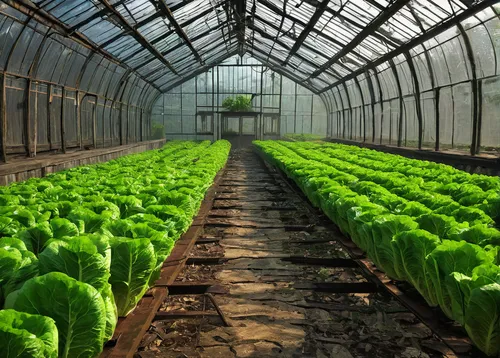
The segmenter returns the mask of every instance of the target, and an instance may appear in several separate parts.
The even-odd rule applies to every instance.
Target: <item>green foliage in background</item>
[[[292,141],[319,141],[324,139],[324,136],[313,134],[309,134],[305,133],[305,134],[292,133],[288,133],[284,135],[284,139],[285,138]]]
[[[224,100],[221,106],[230,111],[237,112],[241,112],[248,111],[252,110],[252,99],[250,96],[246,95],[239,95],[234,98],[230,97],[229,97]]]

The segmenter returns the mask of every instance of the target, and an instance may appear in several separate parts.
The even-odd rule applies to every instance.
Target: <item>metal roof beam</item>
[[[240,56],[243,56],[244,52],[245,39],[246,17],[246,0],[231,0],[230,4],[233,11],[233,18],[235,22],[235,28],[238,44],[238,52]]]
[[[207,49],[209,46],[209,49],[203,52],[207,53],[211,51],[215,48],[219,47],[222,43],[223,42],[216,43],[214,47],[213,44],[213,43],[208,42],[199,48],[199,52],[200,51]],[[149,78],[151,76],[157,72],[158,72],[158,69],[155,69],[145,75],[145,77]],[[162,77],[164,75],[162,74],[161,76],[152,79],[153,82]]]
[[[109,14],[109,10],[105,7],[104,8],[88,17],[88,18],[83,20],[72,27],[71,26],[71,31],[76,31],[80,28],[88,24],[94,20],[102,17]],[[138,28],[156,19],[163,14],[156,12],[135,24],[135,28]],[[182,2],[172,6],[170,11],[175,11],[181,8],[194,0],[184,0]],[[129,0],[120,0],[113,4],[115,7],[123,4]]]
[[[170,23],[174,28],[178,36],[183,39],[186,44],[191,51],[198,62],[203,66],[204,62],[199,54],[192,44],[189,38],[183,29],[175,19],[171,10],[167,5],[164,0],[159,0],[155,1],[153,0],[149,0],[154,4],[152,5],[157,5],[160,10],[168,19]]]
[[[349,75],[344,77],[343,79],[332,84],[324,88],[320,91],[321,93],[329,90],[355,77],[369,69],[372,69],[397,56],[404,53],[438,35],[444,31],[450,28],[472,16],[478,12],[481,11],[498,3],[498,0],[485,0],[470,8],[452,18],[449,19],[432,28],[422,35],[400,47],[369,63],[353,72]]]
[[[380,26],[391,18],[395,14],[410,2],[410,0],[396,0],[383,11],[379,13],[377,17],[361,31],[355,37],[350,43],[345,46],[334,56],[310,76],[312,77],[316,77],[322,72],[326,69],[330,67],[337,62],[343,57],[354,50],[360,43],[370,35],[376,31]]]
[[[274,36],[267,34],[266,32],[254,25],[248,24],[248,28],[256,32],[257,32],[263,37],[271,40],[283,47],[289,49],[291,47],[284,43],[279,40],[276,40]],[[308,59],[304,57],[299,54],[294,55],[302,61],[312,66],[317,68],[319,66],[318,65]],[[333,77],[337,77],[339,76],[335,76]]]
[[[323,0],[316,8],[315,12],[311,17],[307,25],[300,34],[282,65],[285,66],[293,55],[295,55],[303,43],[310,33],[314,28],[316,24],[325,11],[328,6],[329,0]]]
[[[185,27],[205,16],[211,12],[212,12],[213,8],[210,8],[200,13],[196,14],[196,16],[192,17],[188,20],[181,24],[180,25],[181,27]],[[173,30],[171,30],[160,36],[152,40],[151,39],[151,44],[155,44],[160,41],[166,38],[176,32]],[[227,1],[226,2],[218,4],[218,6],[220,6],[226,3]]]
[[[217,25],[217,26],[198,35],[192,39],[193,42],[204,37],[209,34],[214,30],[218,30],[220,26],[224,26],[229,22],[227,21],[225,22]],[[178,49],[184,45],[184,43],[180,43],[161,53],[164,57],[165,56],[169,54]],[[144,62],[134,68],[136,70],[137,70],[143,67],[148,64],[149,60],[150,59],[146,59]],[[197,50],[199,51],[205,47],[201,47]]]
[[[268,67],[277,73],[289,79],[295,83],[299,84],[301,80],[295,75],[283,70],[283,69],[274,65],[270,63],[266,60],[267,54],[261,51],[256,48],[252,49],[254,50],[247,49],[247,53],[248,52],[254,57],[263,62],[264,66]],[[317,89],[307,84],[300,84],[315,94],[319,94]],[[257,49],[258,54],[252,51]]]
[[[255,15],[255,19],[256,19],[278,32],[278,35],[281,34],[285,35],[290,38],[285,31],[284,31],[274,24],[265,19],[264,19],[257,15]],[[318,56],[320,56],[326,59],[329,58],[325,54],[321,52],[317,49],[309,45],[304,43],[303,46],[309,51],[313,53]],[[273,39],[273,41],[275,41],[283,46],[288,48],[288,46],[286,46],[281,42],[278,41]],[[350,71],[350,69],[345,66],[346,65],[340,64],[338,64],[342,67]],[[253,26],[261,31],[265,31],[254,25]],[[315,63],[315,67],[319,68],[319,65]],[[329,75],[336,76],[333,74],[329,73],[326,71]]]
[[[285,13],[278,7],[274,4],[267,0],[259,0],[259,3],[265,6],[270,10],[302,26],[302,27],[306,27],[308,24],[290,15]],[[316,34],[324,39],[329,41],[335,44],[340,47],[344,47],[346,45],[334,38],[314,28],[312,28],[311,32]],[[353,51],[354,54],[365,61],[370,61],[361,54]]]
[[[326,7],[325,12],[326,12],[339,19],[344,22],[348,23],[348,24],[358,28],[359,29],[363,29],[365,26],[353,20],[349,17],[344,16],[342,13],[335,10],[329,7]],[[400,46],[405,43],[397,39],[389,39],[376,33],[371,34],[379,40],[385,42],[394,47]],[[309,4],[313,6],[317,6],[319,5],[317,0],[303,0],[304,2]]]
[[[164,58],[161,54],[154,46],[150,44],[148,40],[143,37],[134,27],[127,22],[125,18],[121,15],[119,11],[114,8],[107,0],[99,0],[99,2],[105,6],[111,14],[113,14],[122,26],[133,36],[135,40],[145,48],[171,70],[174,74],[178,74],[172,65],[171,65],[169,61]]]
[[[193,73],[181,80],[179,80],[166,87],[162,87],[161,90],[164,94],[165,93],[174,88],[182,84],[182,83],[195,77],[198,75],[203,73],[218,65],[228,58],[237,54],[239,52],[237,51],[233,51],[231,52],[226,54],[218,59],[213,63],[209,65],[206,65],[198,70],[193,72]]]

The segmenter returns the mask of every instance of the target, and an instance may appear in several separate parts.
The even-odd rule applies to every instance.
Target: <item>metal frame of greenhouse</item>
[[[326,121],[324,135],[346,141],[437,151],[460,150],[474,156],[487,153],[496,161],[500,139],[500,6],[496,0],[145,0],[2,0],[0,4],[0,98],[1,158],[5,163],[9,154],[23,154],[31,157],[42,151],[108,147],[151,139],[153,108],[161,96],[192,79],[224,66],[224,62],[235,56],[252,56],[264,67],[306,89],[323,100],[326,114],[321,120]],[[311,133],[315,118],[311,104]],[[295,120],[292,132],[298,132],[295,113]],[[262,99],[259,121],[263,121]],[[212,103],[215,88],[212,80]]]

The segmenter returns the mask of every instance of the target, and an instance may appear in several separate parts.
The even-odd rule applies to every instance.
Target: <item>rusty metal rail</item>
[[[215,199],[216,193],[216,189],[224,174],[226,167],[219,171],[214,180],[214,182],[207,192],[204,199],[201,204],[200,209],[191,226],[181,237],[176,243],[171,253],[165,262],[162,269],[160,278],[155,282],[155,286],[140,300],[136,308],[126,317],[119,319],[113,338],[107,343],[104,350],[101,354],[101,358],[132,358],[134,354],[137,350],[144,335],[157,315],[158,310],[169,294],[168,288],[175,280],[187,262],[189,253],[199,237],[203,232],[203,226]]]

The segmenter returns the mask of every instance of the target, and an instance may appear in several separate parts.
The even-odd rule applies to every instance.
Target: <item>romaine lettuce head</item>
[[[6,301],[6,307],[32,314],[40,314],[51,318],[56,322],[59,338],[59,358],[87,357],[91,358],[97,356],[102,350],[106,326],[106,312],[104,300],[99,292],[90,285],[76,280],[60,272],[51,272],[28,280],[21,289],[10,294]]]
[[[128,315],[135,307],[137,303],[149,287],[149,281],[152,273],[156,266],[156,257],[153,245],[149,239],[135,239],[116,237],[110,239],[112,257],[111,264],[111,276],[109,280],[111,284],[118,311],[118,315],[122,317]]]
[[[71,237],[79,235],[79,231],[76,225],[67,219],[63,218],[55,218],[50,220],[50,224],[54,238],[59,239],[65,237]]]
[[[55,240],[51,242],[39,256],[39,263],[40,273],[44,274],[55,271],[64,273],[73,278],[91,285],[99,291],[101,291],[107,283],[110,275],[107,258],[99,252],[97,247],[91,239],[82,236],[73,238],[69,241]]]
[[[0,310],[0,352],[2,352],[2,357],[9,358],[16,358],[20,357],[31,358],[58,358],[58,333],[56,325],[53,319],[36,314],[30,314],[10,309]]]
[[[494,253],[485,250],[479,246],[462,241],[458,242],[449,240],[443,240],[441,244],[428,255],[426,261],[426,268],[433,283],[436,292],[436,296],[440,306],[443,311],[448,317],[453,319],[452,304],[450,296],[445,283],[446,278],[454,272],[460,273],[467,276],[471,276],[475,267],[484,264],[491,264],[495,261]]]
[[[420,227],[420,228],[438,236],[443,239],[447,239],[450,230],[458,225],[457,221],[452,217],[439,214],[431,213],[422,215],[416,219]],[[462,226],[464,227],[468,227],[468,223]]]
[[[463,240],[472,243],[477,244],[483,247],[487,245],[500,245],[500,231],[495,228],[489,227],[483,224],[479,224],[469,227],[454,227],[449,231],[448,235],[451,240],[459,241]]]
[[[394,236],[395,235],[401,232],[418,229],[418,225],[411,217],[403,215],[387,214],[383,214],[373,219],[372,225],[373,245],[371,252],[368,253],[377,266],[385,272],[390,277],[396,279],[402,279],[405,277],[399,277],[394,265],[396,253],[393,249],[391,242]]]
[[[18,289],[29,279],[36,276],[38,273],[38,261],[35,255],[31,252],[27,250],[25,245],[21,240],[14,238],[0,238],[0,270],[1,274],[0,281],[0,291],[2,295],[0,297],[0,306],[2,306],[4,300],[8,294]]]
[[[391,243],[395,255],[394,266],[397,276],[410,282],[420,293],[426,300],[429,305],[436,306],[438,302],[432,280],[431,280],[425,264],[427,256],[441,243],[440,238],[420,228],[415,230],[404,231],[395,235]]]
[[[467,309],[465,316],[465,328],[469,336],[477,347],[490,356],[496,356],[500,351],[500,325],[499,321],[500,313],[500,284],[493,283],[476,288],[471,291]]]

